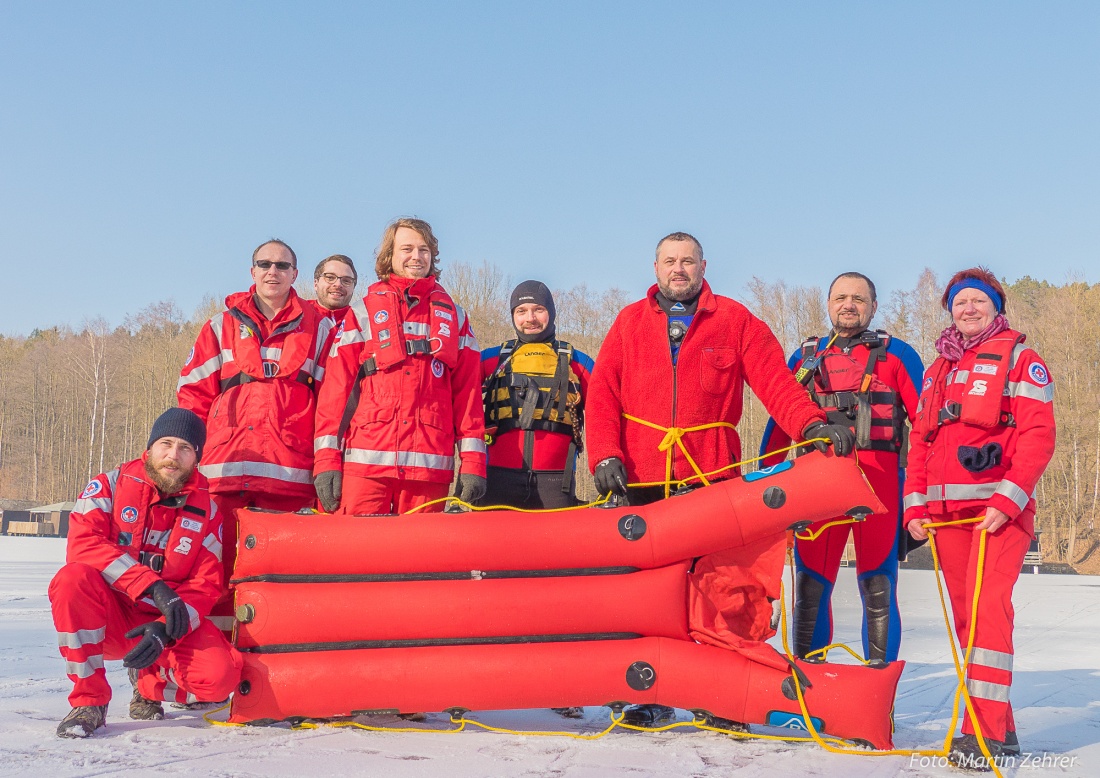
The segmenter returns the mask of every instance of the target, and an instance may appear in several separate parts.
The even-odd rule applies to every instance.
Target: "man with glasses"
[[[337,319],[342,318],[343,312],[350,304],[357,282],[357,273],[352,260],[345,255],[335,254],[324,259],[315,267],[314,278],[314,288],[317,296],[316,303],[322,315]]]
[[[315,403],[324,371],[324,344],[335,322],[296,294],[293,285],[297,277],[296,255],[288,245],[277,239],[264,242],[253,252],[251,274],[254,284],[248,291],[232,294],[225,299],[226,310],[213,316],[203,327],[181,373],[178,389],[179,406],[194,411],[206,424],[209,438],[200,472],[209,480],[211,493],[224,517],[224,561],[227,581],[235,559],[237,531],[236,509],[250,507],[289,511],[314,507],[315,495],[312,482]],[[224,629],[232,624],[219,621]],[[223,616],[222,607],[214,613]]]

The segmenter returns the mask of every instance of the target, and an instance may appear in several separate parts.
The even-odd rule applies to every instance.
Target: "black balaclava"
[[[549,314],[549,318],[547,326],[541,333],[530,335],[520,332],[515,326],[513,316],[513,326],[516,331],[518,339],[524,343],[541,343],[553,341],[555,337],[555,329],[556,310],[552,295],[548,287],[540,281],[528,280],[520,283],[513,291],[510,300],[510,314],[513,314],[516,308],[524,304],[533,304],[540,305],[546,308]]]

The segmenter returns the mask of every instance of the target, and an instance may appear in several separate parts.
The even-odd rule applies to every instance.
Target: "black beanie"
[[[202,450],[206,441],[206,428],[200,417],[190,410],[179,408],[170,408],[160,415],[154,423],[147,445],[147,450],[158,440],[165,437],[176,437],[184,440],[191,444],[196,450],[197,460],[201,460]]]
[[[541,332],[530,336],[516,330],[519,340],[526,343],[543,342],[548,342],[553,340],[555,336],[555,327],[556,311],[554,301],[550,290],[543,282],[531,280],[522,282],[513,290],[510,300],[510,314],[514,314],[515,309],[521,305],[528,304],[540,305],[546,308],[549,314],[548,326]]]

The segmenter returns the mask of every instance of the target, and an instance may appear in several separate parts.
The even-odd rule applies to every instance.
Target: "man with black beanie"
[[[482,352],[481,361],[488,452],[487,491],[480,504],[525,508],[560,508],[576,505],[575,482],[576,457],[582,448],[583,405],[594,360],[565,341],[556,340],[556,309],[551,292],[543,282],[530,280],[520,283],[511,293],[510,306],[516,338]],[[553,709],[566,718],[580,718],[583,714],[579,707]]]
[[[551,292],[543,282],[530,280],[520,283],[511,294],[510,306],[516,338],[481,352],[486,431],[490,442],[488,449],[488,490],[481,504],[528,508],[555,508],[576,505],[574,477],[576,458],[582,447],[583,405],[594,360],[565,341],[556,340],[556,309]]]
[[[222,517],[210,497],[207,479],[196,470],[206,441],[206,426],[194,412],[173,407],[156,419],[144,455],[88,482],[70,515],[66,565],[56,574],[48,589],[61,652],[74,687],[69,699],[72,709],[56,729],[59,737],[87,737],[104,724],[112,690],[104,669],[104,659],[122,659],[134,685],[129,717],[144,720],[163,719],[162,700],[183,704],[224,700],[238,683],[243,663],[240,655],[206,617],[226,589],[221,558]]]

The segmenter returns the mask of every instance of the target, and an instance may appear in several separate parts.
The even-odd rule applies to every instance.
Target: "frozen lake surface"
[[[656,734],[617,731],[597,741],[498,734],[471,729],[457,734],[377,733],[351,729],[228,728],[210,726],[196,713],[170,709],[164,722],[134,722],[126,716],[130,687],[120,662],[108,662],[108,675],[115,689],[106,727],[86,742],[57,739],[54,728],[69,709],[66,698],[70,688],[57,650],[46,591],[49,580],[64,561],[64,539],[0,537],[0,776],[247,776],[356,775],[469,777],[558,776],[602,778],[609,775],[710,777],[753,776],[896,776],[961,775],[952,769],[901,756],[865,757],[829,754],[815,745],[743,740],[687,728]],[[1016,651],[1012,696],[1023,750],[1044,761],[1008,769],[1005,775],[1100,776],[1100,577],[1023,574],[1015,591]],[[895,744],[900,748],[940,748],[950,719],[955,677],[932,572],[902,570],[900,586],[904,632],[901,656],[908,662],[897,696]],[[496,711],[471,715],[484,723],[520,730],[548,729],[595,733],[608,724],[608,710],[592,707],[580,721],[566,721],[547,711]],[[853,570],[842,569],[833,602],[839,640],[859,646],[858,598]],[[447,716],[433,713],[429,725],[447,728]]]

